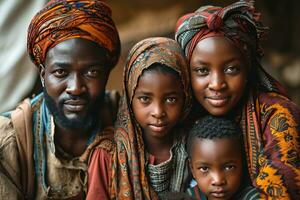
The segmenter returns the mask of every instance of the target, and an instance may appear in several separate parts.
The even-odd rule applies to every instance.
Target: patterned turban
[[[113,68],[117,62],[120,54],[120,41],[118,32],[111,17],[111,10],[107,4],[99,0],[52,0],[39,12],[34,16],[30,24],[28,31],[27,46],[30,57],[35,65],[38,66],[44,64],[47,52],[51,48],[60,43],[66,40],[76,38],[83,38],[95,42],[107,50],[107,61],[111,68]]]
[[[231,40],[235,46],[239,48],[246,55],[250,57],[254,56],[259,60],[263,54],[263,53],[260,47],[260,41],[266,34],[268,28],[261,25],[258,20],[260,15],[255,12],[252,1],[249,2],[245,1],[240,1],[223,8],[211,6],[205,6],[201,7],[193,13],[190,13],[183,16],[177,21],[175,38],[184,50],[189,61],[193,51],[198,42],[203,39],[208,37],[220,35],[224,36]]]

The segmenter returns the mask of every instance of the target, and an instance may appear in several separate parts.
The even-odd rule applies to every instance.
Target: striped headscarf
[[[107,4],[100,0],[51,0],[43,9],[34,16],[29,26],[28,30],[27,47],[30,57],[35,65],[38,66],[44,64],[47,51],[56,45],[66,40],[76,38],[83,38],[95,42],[107,50],[107,59],[110,69],[114,67],[118,60],[120,52],[120,42],[118,32],[111,17],[111,10]]]
[[[263,54],[261,46],[261,42],[265,37],[268,31],[267,27],[263,26],[259,20],[260,14],[256,12],[252,1],[241,0],[225,7],[205,6],[201,7],[193,13],[190,13],[183,16],[177,21],[176,28],[175,39],[177,40],[184,51],[189,62],[190,60],[194,49],[200,40],[210,37],[217,36],[223,36],[229,39],[252,63],[252,69],[256,74],[254,76],[257,82],[253,84],[256,84],[264,91],[274,91],[285,95],[286,93],[285,89],[272,77],[262,68],[259,62]]]
[[[116,128],[115,138],[117,146],[117,150],[114,156],[114,162],[112,168],[112,190],[111,188],[112,199],[158,199],[157,195],[151,186],[147,178],[145,163],[146,163],[144,143],[141,130],[136,121],[132,110],[131,105],[135,90],[137,86],[139,77],[142,76],[142,72],[153,64],[162,64],[178,72],[182,82],[185,99],[182,117],[186,116],[190,110],[191,102],[191,95],[189,87],[189,77],[187,63],[182,50],[176,41],[168,38],[158,37],[154,37],[143,40],[136,44],[129,53],[127,62],[124,70],[123,85],[124,94],[120,104]]]

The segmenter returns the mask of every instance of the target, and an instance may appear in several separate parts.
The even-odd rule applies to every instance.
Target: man
[[[110,140],[112,131],[107,126],[112,124],[112,111],[107,108],[113,104],[105,93],[105,86],[110,72],[117,62],[120,51],[120,43],[117,30],[111,18],[111,10],[106,4],[98,0],[85,1],[81,0],[56,0],[48,3],[32,20],[28,30],[28,41],[27,45],[29,54],[35,65],[39,68],[44,92],[30,101],[26,99],[16,110],[4,114],[0,119],[0,199],[86,199],[89,159],[94,148],[99,148],[102,162],[103,184],[102,192],[103,198],[107,197],[109,162],[113,144]]]

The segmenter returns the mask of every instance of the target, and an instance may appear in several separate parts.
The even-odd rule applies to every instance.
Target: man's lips
[[[229,101],[229,97],[227,96],[208,96],[210,97],[206,97],[206,100],[213,106],[217,107],[221,107],[225,105],[227,105],[225,104]]]
[[[87,101],[85,100],[67,100],[64,102],[64,106],[67,111],[72,112],[79,112],[83,110],[87,104]]]

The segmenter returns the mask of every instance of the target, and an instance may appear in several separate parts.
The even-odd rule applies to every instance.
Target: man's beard
[[[63,128],[69,130],[79,129],[88,130],[92,128],[97,128],[94,126],[99,124],[99,117],[100,107],[103,101],[104,97],[104,95],[101,95],[98,100],[97,100],[89,107],[85,117],[83,117],[75,119],[68,119],[63,112],[63,106],[66,99],[60,100],[57,106],[54,100],[50,97],[45,88],[44,89],[44,97],[46,105],[50,112],[53,116],[54,120],[54,122]]]

